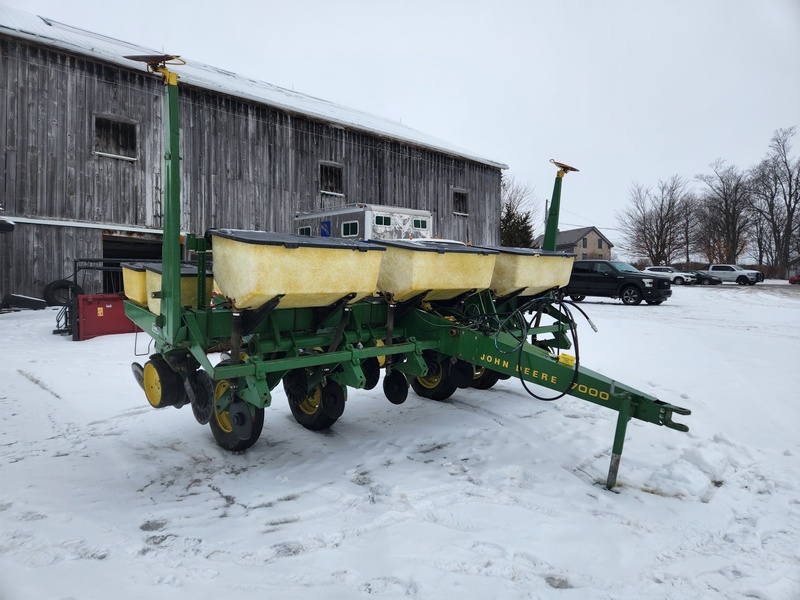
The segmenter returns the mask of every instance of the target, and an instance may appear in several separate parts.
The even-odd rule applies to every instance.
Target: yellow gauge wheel
[[[307,397],[300,403],[297,406],[302,412],[308,415],[313,415],[319,410],[321,401],[321,392],[322,388],[321,384],[317,384],[311,391]]]
[[[445,375],[442,367],[442,363],[439,363],[436,369],[429,369],[428,374],[424,377],[417,377],[417,382],[424,388],[430,390],[434,390],[441,385]]]
[[[346,392],[347,388],[333,381],[329,381],[324,385],[320,382],[306,392],[309,376],[313,375],[313,371],[309,369],[298,369],[287,373],[282,380],[292,415],[299,424],[308,429],[318,431],[330,428],[338,419],[344,409],[344,404],[347,396]],[[330,402],[327,411],[324,407],[324,401]]]
[[[250,448],[259,438],[263,430],[264,416],[264,408],[250,405],[248,406],[252,419],[252,432],[244,439],[238,436],[233,426],[230,411],[233,399],[231,381],[224,379],[214,380],[213,391],[213,413],[208,423],[218,445],[229,451],[239,452]],[[216,366],[223,366],[231,363],[226,360],[221,362]],[[242,361],[246,360],[247,355],[243,353],[239,355]]]
[[[429,363],[429,371],[427,376],[418,376],[412,379],[411,386],[417,395],[426,398],[439,401],[449,398],[458,388],[449,375],[449,360],[437,363]],[[435,364],[435,368],[431,368],[432,364]]]
[[[417,377],[416,380],[423,388],[430,389],[435,389],[441,384],[443,377],[443,371],[440,367],[435,373],[431,373],[427,376],[423,377]]]
[[[501,374],[490,369],[480,366],[474,366],[474,372],[471,387],[482,390],[488,389],[494,386],[501,377]]]
[[[226,433],[231,433],[232,429],[228,409],[230,405],[230,383],[227,379],[216,382],[214,390],[214,416],[220,429]]]
[[[162,357],[159,356],[148,361],[143,368],[143,386],[147,400],[153,408],[163,408],[169,406],[182,406],[186,399],[185,393],[180,376],[173,371]]]

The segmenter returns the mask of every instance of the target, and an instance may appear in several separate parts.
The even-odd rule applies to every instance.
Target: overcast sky
[[[0,0],[3,4],[160,51],[178,55],[395,120],[490,159],[510,165],[507,173],[532,188],[537,199],[550,198],[556,169],[548,162],[551,157],[581,170],[565,178],[562,197],[561,229],[596,224],[616,243],[617,212],[626,206],[632,182],[652,185],[675,174],[692,179],[719,157],[743,169],[753,165],[765,155],[775,129],[800,125],[800,0],[529,0],[335,0],[248,1],[172,0],[117,2],[109,0]],[[543,201],[537,216],[537,233],[542,233]],[[795,138],[795,154],[800,153],[800,133]]]

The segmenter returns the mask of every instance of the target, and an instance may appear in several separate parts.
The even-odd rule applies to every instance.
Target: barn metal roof
[[[423,147],[505,170],[507,165],[487,159],[391,120],[243,76],[182,57],[187,63],[178,70],[181,81],[202,88],[226,94],[326,122]],[[50,46],[75,54],[82,55],[118,65],[128,69],[146,71],[144,64],[125,59],[125,55],[164,54],[162,52],[88,31],[49,19],[0,5],[0,33]]]

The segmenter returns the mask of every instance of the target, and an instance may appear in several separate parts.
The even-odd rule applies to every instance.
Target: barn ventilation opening
[[[320,190],[324,193],[343,194],[343,170],[340,166],[328,164],[320,164]]]
[[[466,191],[454,190],[453,193],[453,210],[454,214],[462,216],[468,216],[468,194]]]
[[[94,153],[99,155],[132,160],[137,160],[137,135],[135,123],[125,122],[104,117],[95,117],[95,136]]]

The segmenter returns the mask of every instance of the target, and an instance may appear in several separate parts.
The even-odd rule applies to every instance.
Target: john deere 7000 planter
[[[344,414],[348,388],[373,389],[381,380],[387,400],[398,405],[407,399],[409,385],[421,397],[442,401],[465,386],[486,390],[500,379],[517,378],[533,396],[547,401],[568,395],[619,411],[606,487],[615,485],[628,420],[634,418],[682,431],[688,428],[672,421],[673,414],[688,415],[690,411],[667,403],[581,366],[572,308],[557,291],[568,282],[574,255],[554,251],[562,177],[573,168],[560,164],[542,250],[476,247],[431,240],[354,241],[243,230],[212,229],[203,236],[186,235],[185,248],[196,260],[182,264],[179,216],[179,180],[177,75],[168,68],[172,56],[130,57],[144,62],[164,80],[168,105],[162,263],[124,266],[126,315],[155,340],[155,351],[143,367],[135,362],[132,369],[153,408],[190,406],[197,422],[209,425],[218,444],[229,451],[246,450],[258,440],[273,388],[282,383],[294,418],[308,430],[325,430]],[[208,357],[221,351],[228,357],[215,365]],[[213,276],[206,256],[213,255]],[[220,293],[212,297],[212,281]]]

